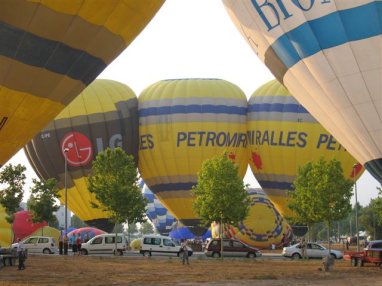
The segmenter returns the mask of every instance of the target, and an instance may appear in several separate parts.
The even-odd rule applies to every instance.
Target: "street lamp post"
[[[65,163],[64,178],[65,200],[65,235],[67,235],[68,224],[67,219],[67,154],[69,150],[70,149],[66,148],[64,150]]]
[[[357,249],[358,253],[360,251],[359,244],[359,238],[358,221],[358,206],[357,193],[356,176],[356,170],[357,164],[354,164],[353,167],[353,175],[354,185],[355,203],[355,225],[356,233]]]

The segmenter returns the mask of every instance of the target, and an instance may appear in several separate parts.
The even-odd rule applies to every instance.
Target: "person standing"
[[[67,234],[66,233],[63,240],[64,244],[64,255],[68,255],[68,246],[69,242]]]
[[[78,255],[81,255],[81,249],[82,243],[81,236],[79,233],[76,239],[76,240]]]
[[[70,238],[70,242],[72,246],[72,250],[73,256],[77,254],[77,246],[76,239],[77,235],[75,234],[73,234]]]
[[[17,250],[18,262],[18,270],[24,270],[26,268],[24,263],[25,259],[25,252],[23,243],[22,243],[20,238],[18,238]]]
[[[61,236],[59,238],[59,254],[62,255],[63,253],[64,241],[64,237],[62,233]]]
[[[189,264],[188,251],[187,245],[187,241],[184,239],[183,238],[181,242],[182,258],[182,262],[183,266],[187,261],[187,264]]]

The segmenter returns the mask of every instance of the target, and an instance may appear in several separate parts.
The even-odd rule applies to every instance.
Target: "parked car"
[[[246,257],[251,258],[263,256],[260,250],[256,248],[250,246],[238,240],[230,239],[223,239],[223,256],[232,257]],[[204,252],[206,256],[211,257],[221,257],[221,239],[213,239],[209,241],[205,248]]]
[[[117,245],[116,254],[121,255],[127,250],[128,242],[124,234],[120,233],[117,234],[113,233],[109,233],[107,234],[103,234],[97,235],[92,238],[87,242],[81,244],[81,254],[85,255],[92,254],[115,254],[115,242],[117,236]]]
[[[150,257],[153,253],[175,255],[179,256],[182,251],[180,244],[178,242],[167,236],[153,235],[145,235],[141,240],[140,253],[144,255],[149,255]],[[188,254],[190,257],[193,253],[193,250],[188,246]]]
[[[321,245],[317,243],[312,243],[308,242],[307,244],[306,242],[306,256],[309,258],[322,258],[328,255],[330,250]],[[282,255],[286,257],[297,258],[302,258],[302,255],[301,244],[299,243],[286,247],[284,247],[282,251]],[[339,259],[343,258],[343,255],[341,251],[339,251],[331,249],[330,255],[332,255],[335,259]]]
[[[365,250],[376,249],[382,249],[382,240],[372,240],[374,241],[369,241],[365,249]]]
[[[28,252],[28,254],[32,253],[53,254],[56,252],[56,243],[54,238],[52,237],[40,236],[32,236],[23,240],[22,243],[24,247]],[[19,243],[13,243],[11,248],[17,248],[18,244]]]

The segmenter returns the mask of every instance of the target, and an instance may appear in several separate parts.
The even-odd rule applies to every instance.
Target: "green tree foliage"
[[[99,203],[92,206],[107,212],[110,215],[109,220],[115,224],[127,222],[132,223],[142,222],[146,221],[145,212],[147,201],[142,195],[138,183],[138,175],[133,156],[128,155],[120,148],[112,149],[108,148],[104,151],[99,153],[93,162],[92,169],[88,182],[88,188],[90,192],[94,194]]]
[[[242,179],[238,175],[238,167],[228,158],[226,152],[221,156],[217,156],[204,162],[199,173],[198,171],[197,185],[193,187],[192,191],[195,196],[193,207],[195,211],[205,226],[209,226],[213,222],[220,222],[220,229],[222,230],[224,224],[229,224],[236,225],[247,217],[251,201],[246,190]],[[223,246],[221,252],[223,258]],[[221,246],[224,244],[221,241]]]
[[[25,185],[25,181],[26,177],[24,173],[26,171],[26,167],[20,164],[14,166],[10,164],[6,165],[0,173],[0,184],[4,184],[6,187],[0,190],[0,203],[5,209],[6,215],[7,213],[6,219],[9,224],[13,223],[15,213],[18,209],[21,202],[23,198],[24,193],[23,186]]]
[[[32,212],[32,221],[35,223],[40,222],[40,223],[45,221],[49,223],[56,223],[57,219],[54,213],[59,209],[59,205],[56,205],[56,201],[60,196],[58,192],[57,183],[56,179],[50,178],[51,179],[41,181],[34,179],[32,181],[34,185],[32,186],[31,190],[31,194],[27,204],[28,209]]]
[[[75,227],[73,228],[78,228],[87,227],[89,226],[78,217],[79,216],[74,215],[71,217],[71,221],[70,226]]]
[[[310,162],[299,168],[297,176],[293,184],[294,191],[288,193],[288,206],[292,211],[295,222],[311,224],[319,222],[323,222],[327,225],[328,233],[328,241],[329,239],[329,232],[333,222],[345,218],[351,210],[351,205],[350,201],[352,194],[352,189],[353,181],[344,178],[341,163],[335,159],[328,161],[321,158],[315,162]]]
[[[145,222],[141,224],[140,229],[141,234],[150,234],[154,233],[154,229],[152,224],[149,222]]]
[[[381,188],[377,188],[379,191],[379,196],[375,199],[372,200],[373,204],[373,210],[374,210],[379,224],[382,225],[382,190]]]
[[[195,196],[193,207],[196,212],[201,219],[205,226],[209,226],[213,221],[236,225],[247,217],[249,211],[250,199],[244,185],[243,181],[238,175],[238,167],[234,165],[232,161],[228,159],[226,153],[221,156],[217,156],[212,159],[207,160],[203,163],[197,179],[197,185],[193,187],[192,191]]]

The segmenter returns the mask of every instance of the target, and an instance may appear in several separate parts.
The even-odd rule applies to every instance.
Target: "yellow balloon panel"
[[[284,236],[284,242],[287,242],[292,233],[291,229],[287,222],[281,215],[277,209],[266,195],[261,189],[252,189],[248,189],[248,191],[251,201],[250,211],[248,217],[236,226],[228,225],[225,226],[225,233],[226,237],[236,238],[249,245],[260,248],[268,248],[273,244],[277,246],[282,245],[282,240]]]
[[[10,246],[13,240],[13,236],[14,236],[11,224],[9,224],[6,220],[6,216],[5,209],[4,207],[0,205],[0,246],[2,247],[6,247]]]
[[[359,165],[353,169],[353,167],[357,162],[334,137],[323,128],[294,98],[280,83],[274,80],[259,88],[249,99],[248,114],[248,143],[251,169],[262,188],[277,206],[283,215],[290,215],[286,202],[288,190],[292,190],[291,185],[297,174],[299,166],[303,166],[310,161],[314,161],[323,156],[326,160],[336,159],[341,162],[344,174],[348,178],[359,177],[364,169]]]
[[[139,97],[139,134],[140,138],[139,155],[139,167],[141,175],[145,182],[167,209],[186,226],[196,227],[199,221],[192,208],[193,197],[191,193],[192,186],[196,184],[197,174],[204,160],[223,154],[226,150],[228,157],[239,167],[239,175],[244,177],[248,163],[246,131],[246,113],[247,101],[243,92],[236,86],[224,80],[212,79],[180,79],[162,81],[154,84],[145,89]]]
[[[88,1],[56,1],[52,0],[36,1],[13,1],[7,0],[1,2],[0,28],[0,36],[4,44],[0,49],[0,167],[20,149],[40,130],[62,110],[87,86],[126,48],[143,29],[160,8],[165,1],[161,0],[139,1],[132,0]]]

